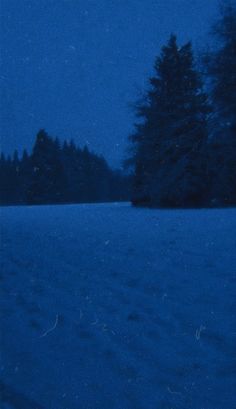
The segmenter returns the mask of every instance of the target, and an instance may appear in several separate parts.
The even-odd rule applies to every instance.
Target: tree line
[[[219,19],[213,31],[217,39],[215,49],[204,57],[200,72],[196,65],[191,42],[179,47],[176,35],[172,35],[155,61],[154,74],[149,80],[149,87],[142,99],[135,104],[136,120],[133,133],[130,137],[132,154],[127,162],[133,171],[131,176],[126,176],[110,168],[104,158],[90,152],[88,148],[80,149],[72,142],[61,145],[58,140],[51,137],[43,130],[39,131],[31,155],[25,151],[20,160],[16,151],[13,157],[6,158],[2,153],[0,160],[0,199],[2,204],[28,204],[93,202],[129,200],[136,206],[161,207],[207,207],[236,205],[236,6],[226,2]]]
[[[0,196],[1,204],[35,204],[68,203],[96,202],[117,201],[129,200],[130,194],[130,176],[125,176],[120,172],[111,169],[104,158],[93,153],[86,147],[82,149],[76,146],[73,141],[69,142],[65,141],[61,146],[58,139],[51,138],[44,130],[40,130],[37,135],[33,150],[30,156],[25,149],[22,157],[20,159],[16,151],[12,157],[8,155],[7,159],[2,153],[0,159]]]
[[[227,3],[222,9],[221,15],[213,31],[217,39],[215,50],[209,53],[204,57],[201,69],[204,68],[205,76],[200,73],[195,64],[191,41],[179,47],[175,34],[171,36],[167,44],[163,47],[160,56],[156,59],[154,68],[155,74],[149,81],[149,88],[143,99],[135,104],[136,120],[134,131],[131,137],[132,154],[128,162],[134,169],[134,180],[131,199],[133,204],[137,206],[164,207],[204,207],[236,205],[236,7]]]

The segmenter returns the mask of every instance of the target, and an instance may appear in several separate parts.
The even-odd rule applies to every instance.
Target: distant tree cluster
[[[130,178],[123,175],[120,172],[112,170],[108,165],[104,158],[89,151],[87,147],[83,149],[76,147],[72,140],[70,143],[64,142],[62,147],[57,139],[53,139],[42,129],[37,135],[31,156],[25,150],[20,160],[16,151],[12,157],[5,158],[4,154],[1,155],[0,162],[0,198],[1,204],[39,204],[62,203],[100,202],[111,201],[128,200],[130,196],[129,188],[130,182]]]
[[[162,48],[161,56],[157,58],[155,65],[155,74],[150,80],[150,87],[144,99],[136,104],[136,111],[137,119],[134,132],[131,138],[133,149],[133,154],[130,162],[134,169],[134,183],[132,195],[132,204],[139,206],[162,207],[183,207],[224,206],[236,204],[236,7],[227,5],[223,8],[221,17],[214,29],[219,40],[219,45],[215,51],[209,54],[205,60],[207,71],[205,86],[200,75],[195,66],[191,42],[179,47],[176,38],[173,34],[167,45]]]

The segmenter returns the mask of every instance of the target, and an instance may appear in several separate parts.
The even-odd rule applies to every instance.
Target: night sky
[[[218,13],[218,0],[1,0],[1,150],[10,154],[16,147],[21,152],[23,148],[31,149],[38,128],[44,128],[53,136],[57,136],[61,139],[73,139],[80,145],[87,144],[91,150],[104,155],[113,166],[119,166],[126,153],[127,147],[127,138],[132,128],[133,114],[130,105],[146,87],[148,78],[152,72],[153,63],[162,46],[168,39],[171,32],[176,33],[181,43],[192,39],[197,50],[209,43],[208,32]]]

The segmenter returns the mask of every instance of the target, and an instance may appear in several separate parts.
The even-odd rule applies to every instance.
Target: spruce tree
[[[220,45],[215,53],[212,54],[212,58],[210,66],[210,72],[213,83],[213,99],[216,105],[217,116],[221,119],[221,123],[225,128],[227,127],[235,132],[236,132],[236,6],[233,6],[231,2],[226,2],[221,11],[221,17],[215,26],[213,32],[220,41]]]
[[[136,125],[136,131],[131,138],[136,148],[134,159],[135,165],[135,172],[133,198],[133,204],[153,206],[170,207],[198,206],[203,204],[204,198],[206,166],[205,154],[207,138],[207,114],[209,110],[207,102],[207,97],[202,90],[202,84],[199,75],[194,66],[191,42],[178,48],[176,37],[172,35],[167,45],[162,48],[161,56],[155,62],[155,76],[150,79],[151,88],[149,89],[145,103],[139,104],[137,108],[137,116],[143,120]]]
[[[59,203],[63,201],[64,181],[64,172],[60,154],[60,148],[57,142],[50,138],[44,130],[40,130],[37,135],[31,158],[32,172],[31,185],[30,183],[28,194],[28,203]]]
[[[25,149],[20,160],[17,151],[11,156],[7,158],[2,153],[0,156],[0,204],[42,204],[65,203],[98,202],[113,200],[121,200],[128,199],[128,186],[129,180],[121,174],[114,171],[110,168],[104,158],[93,153],[86,147],[82,149],[78,148],[72,140],[70,143],[64,142],[62,149],[58,138],[54,139],[47,134],[44,130],[40,130],[37,135],[32,154],[30,156]],[[121,191],[126,195],[122,196]]]
[[[20,165],[19,170],[20,168],[19,175],[20,195],[20,201],[23,205],[27,203],[27,198],[29,194],[29,190],[31,183],[32,172],[31,159],[26,150],[24,149],[21,161],[20,160]]]
[[[7,187],[7,162],[4,154],[2,153],[1,152],[0,161],[0,203],[2,204],[6,204],[7,202],[7,192],[8,194]]]
[[[213,204],[222,205],[236,205],[236,6],[233,6],[231,2],[226,2],[221,12],[221,16],[214,28],[214,33],[219,41],[219,45],[216,51],[210,55],[210,61],[208,68],[212,86],[212,97],[214,108],[214,116],[211,124],[212,128],[212,138],[210,148],[212,187],[211,193]]]
[[[0,185],[1,183],[0,194],[1,198],[0,199],[2,204],[15,204],[19,203],[20,199],[19,194],[19,178],[18,169],[19,161],[17,152],[14,152],[13,161],[10,155],[5,160],[5,157],[2,153],[0,163]]]

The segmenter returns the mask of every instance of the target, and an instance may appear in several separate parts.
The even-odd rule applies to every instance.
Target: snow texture
[[[236,209],[188,210],[158,210],[134,209],[128,204],[10,207],[1,209],[1,345],[0,384],[2,407],[9,409],[235,409],[235,368],[233,360],[236,330],[235,322],[236,246]]]

